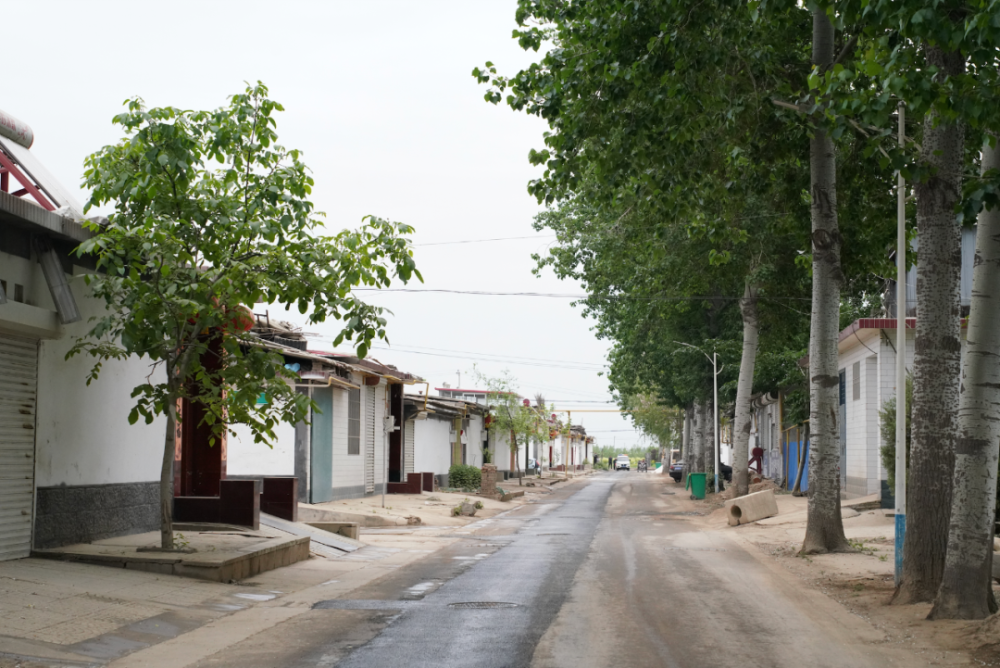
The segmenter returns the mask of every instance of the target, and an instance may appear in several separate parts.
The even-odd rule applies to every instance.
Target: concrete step
[[[294,536],[308,537],[313,544],[313,549],[318,545],[322,547],[316,551],[324,553],[328,556],[336,556],[355,551],[364,546],[362,542],[342,535],[322,530],[301,522],[292,522],[264,513],[260,513],[260,523],[265,526],[283,531]],[[334,554],[327,554],[323,547],[334,550]]]

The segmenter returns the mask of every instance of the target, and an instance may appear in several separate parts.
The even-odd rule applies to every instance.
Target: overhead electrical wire
[[[557,236],[553,234],[551,235],[539,235],[512,237],[462,240],[439,242],[422,243],[410,244],[414,247],[439,246],[444,245],[469,244],[480,243],[515,240],[534,239],[538,240],[555,238]]]
[[[512,360],[494,359],[485,359],[481,357],[476,357],[441,353],[437,353],[376,346],[372,346],[371,349],[376,350],[381,350],[420,355],[479,361],[499,362],[523,366],[542,368],[549,368],[569,370],[589,371],[591,372],[600,371],[601,367],[589,366],[577,366],[554,364],[535,362],[521,362]]]
[[[430,351],[446,353],[455,353],[487,357],[502,358],[502,361],[522,360],[526,361],[548,363],[556,363],[574,365],[591,365],[603,368],[605,364],[601,363],[585,362],[569,360],[528,357],[529,356],[509,355],[506,356],[493,353],[484,353],[476,351],[457,350],[415,345],[407,345],[399,347],[393,347],[392,349],[406,352],[409,349],[424,351]]]
[[[657,301],[739,301],[743,297],[709,296],[690,296],[686,297],[672,296],[596,295],[560,293],[482,291],[426,288],[353,288],[352,292],[408,293],[439,294],[452,294],[476,296],[535,297],[548,298],[616,300]],[[811,301],[810,297],[789,297],[777,299],[767,297],[767,301],[779,302],[784,301]]]

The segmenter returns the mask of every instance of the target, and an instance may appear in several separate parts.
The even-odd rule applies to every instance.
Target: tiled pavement
[[[91,666],[120,661],[138,651],[137,659],[151,656],[149,652],[177,653],[177,643],[188,644],[186,633],[201,630],[190,636],[193,642],[201,642],[208,653],[211,643],[225,644],[211,628],[240,628],[239,615],[266,625],[269,614],[277,620],[309,609],[314,601],[338,597],[361,585],[441,548],[452,539],[417,531],[409,535],[372,536],[365,539],[374,543],[344,558],[328,559],[319,556],[236,583],[225,584],[118,568],[34,558],[0,562],[0,668],[29,656],[47,666]],[[197,648],[185,648],[196,654]]]

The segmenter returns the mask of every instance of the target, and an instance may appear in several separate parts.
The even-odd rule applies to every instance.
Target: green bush
[[[481,483],[481,470],[477,467],[470,465],[463,465],[457,464],[451,466],[449,470],[449,484],[451,487],[469,490],[479,489]]]

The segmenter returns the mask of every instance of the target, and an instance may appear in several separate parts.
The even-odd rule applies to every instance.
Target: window
[[[861,397],[861,372],[860,361],[854,363],[852,370],[853,379],[853,400],[859,400]]]
[[[14,301],[20,303],[25,303],[24,292],[24,286],[19,284],[14,284]]]
[[[349,397],[348,424],[348,455],[360,455],[361,407],[361,389],[350,389],[348,392]]]

